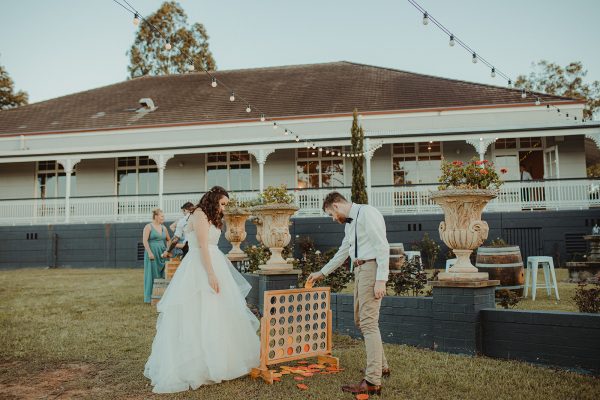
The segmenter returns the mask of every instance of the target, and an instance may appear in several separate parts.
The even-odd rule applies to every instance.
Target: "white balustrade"
[[[485,212],[500,212],[543,209],[548,210],[563,210],[586,209],[593,207],[600,207],[600,180],[582,179],[564,180],[514,182],[506,182],[502,187],[497,198],[490,202],[486,208]],[[152,209],[158,207],[159,200],[158,195],[143,195],[139,196],[70,197],[70,223],[101,223],[150,221]],[[385,215],[420,214],[430,214],[441,213],[441,209],[429,199],[429,193],[438,189],[435,185],[372,187],[372,197],[369,202]],[[65,223],[65,201],[62,197],[54,199],[34,199],[0,200],[0,225],[17,225],[58,224]],[[289,190],[300,208],[295,216],[304,217],[323,216],[322,205],[325,197],[331,190],[337,190],[349,199],[352,191],[348,188],[322,188]],[[168,221],[181,215],[181,205],[188,201],[197,204],[202,193],[163,194],[163,208]],[[237,200],[248,201],[256,199],[258,191],[235,192]]]

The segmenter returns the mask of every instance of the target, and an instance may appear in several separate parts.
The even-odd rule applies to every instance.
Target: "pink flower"
[[[482,168],[480,171],[480,174],[485,175],[489,174],[488,173],[488,170]]]
[[[479,160],[475,161],[475,164],[478,165],[478,166],[483,164],[483,162],[484,161]]]
[[[456,160],[458,161],[453,161],[452,164],[458,166],[462,166],[463,164],[463,162],[461,161]]]
[[[505,174],[509,171],[505,168],[501,168],[500,172],[503,174]]]

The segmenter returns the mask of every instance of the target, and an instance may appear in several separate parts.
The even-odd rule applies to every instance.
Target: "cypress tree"
[[[352,158],[352,165],[353,169],[352,174],[352,183],[351,200],[356,203],[361,204],[368,204],[368,198],[365,185],[364,172],[363,173],[364,158],[362,154],[364,150],[364,132],[362,126],[359,125],[358,120],[358,113],[355,108],[353,115],[353,122],[351,132],[351,142],[352,148],[351,152],[359,155]]]

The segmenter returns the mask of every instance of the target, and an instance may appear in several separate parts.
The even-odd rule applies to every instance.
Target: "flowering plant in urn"
[[[440,185],[437,192],[431,193],[431,198],[443,209],[445,218],[439,225],[439,233],[441,238],[457,257],[457,262],[450,268],[448,273],[439,273],[439,280],[464,280],[471,281],[488,279],[488,273],[479,273],[476,267],[471,264],[469,257],[473,250],[477,248],[487,239],[489,231],[488,223],[481,220],[481,215],[488,202],[497,196],[498,189],[503,183],[493,164],[486,160],[473,159],[469,162],[455,161],[451,162],[443,161],[441,169],[442,174],[439,178]],[[507,173],[504,168],[499,173]]]
[[[267,187],[259,196],[260,204],[251,208],[251,212],[255,217],[253,221],[257,226],[257,239],[270,249],[271,255],[266,264],[258,266],[261,270],[282,271],[293,270],[292,265],[287,263],[281,254],[283,248],[289,244],[291,237],[289,232],[290,218],[299,208],[294,204],[294,196],[288,193],[285,185],[276,187],[272,186]]]

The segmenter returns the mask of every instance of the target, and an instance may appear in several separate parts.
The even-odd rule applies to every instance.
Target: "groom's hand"
[[[386,281],[381,280],[377,280],[375,283],[374,288],[374,295],[376,299],[379,299],[384,297],[386,293]]]
[[[315,272],[310,274],[307,280],[307,282],[309,282],[312,284],[324,278],[324,274],[323,273],[319,271],[320,272]]]

